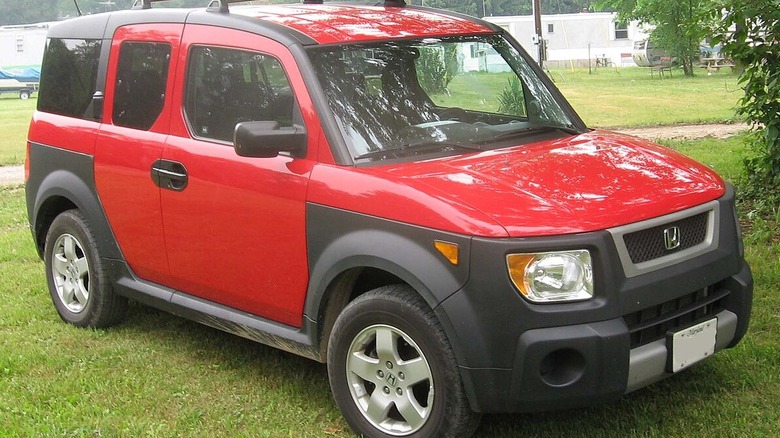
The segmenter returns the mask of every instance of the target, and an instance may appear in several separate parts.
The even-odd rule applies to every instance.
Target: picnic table
[[[728,67],[732,68],[736,66],[730,59],[718,57],[711,57],[707,58],[700,58],[701,63],[700,68],[706,68],[708,72],[715,71],[719,71],[721,68]]]

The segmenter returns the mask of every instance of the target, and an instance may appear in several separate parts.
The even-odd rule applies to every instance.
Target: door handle
[[[188,176],[186,168],[181,162],[159,159],[153,163],[151,170],[151,175],[152,179],[157,186],[161,188],[176,191],[182,191],[187,187],[188,181]]]

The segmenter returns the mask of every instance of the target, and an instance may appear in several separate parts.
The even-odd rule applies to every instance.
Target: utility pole
[[[544,67],[543,66],[545,47],[542,31],[541,14],[541,7],[540,0],[532,0],[532,6],[534,18],[535,30],[535,36],[536,42],[538,49],[538,62],[540,67]]]

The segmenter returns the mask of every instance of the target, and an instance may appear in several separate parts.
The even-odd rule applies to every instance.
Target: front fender
[[[438,231],[310,203],[307,207],[307,243],[308,247],[310,280],[305,308],[305,313],[309,318],[316,319],[328,286],[339,274],[354,268],[375,268],[395,275],[418,291],[431,308],[437,308],[438,304],[461,288],[468,281],[469,269],[470,238],[455,234]],[[457,244],[459,248],[459,263],[453,266],[433,245],[437,239]]]

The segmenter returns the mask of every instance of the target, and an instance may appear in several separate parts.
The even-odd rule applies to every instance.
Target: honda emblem
[[[665,250],[672,250],[678,248],[681,244],[681,234],[679,226],[673,226],[663,230]]]

